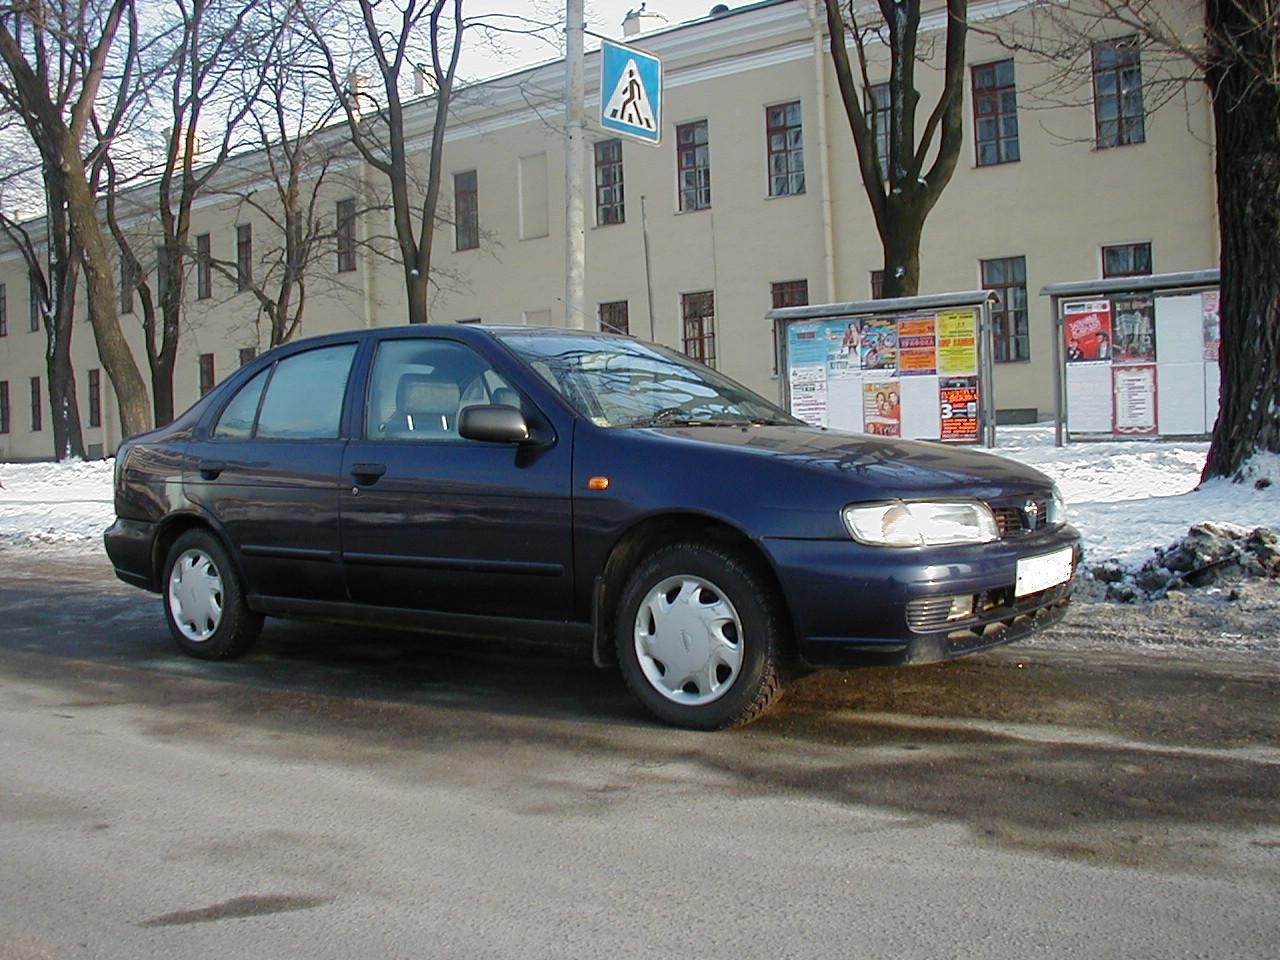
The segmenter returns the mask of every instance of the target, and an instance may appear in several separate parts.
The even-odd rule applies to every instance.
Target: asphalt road
[[[271,621],[255,653],[236,664],[202,664],[175,653],[156,598],[115,582],[102,557],[0,550],[0,959],[180,957],[254,958],[601,957],[786,958],[1275,957],[1280,935],[1280,665],[1274,660],[1078,649],[1069,642],[993,652],[948,665],[813,676],[795,685],[777,711],[746,731],[704,735],[656,726],[632,703],[618,678],[568,653]]]

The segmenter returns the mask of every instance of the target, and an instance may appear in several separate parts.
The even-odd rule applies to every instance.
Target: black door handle
[[[386,473],[387,468],[385,464],[375,463],[354,463],[351,468],[351,473],[353,477],[362,482],[371,484]]]
[[[216,461],[209,460],[205,461],[200,461],[198,469],[203,479],[210,480],[216,479],[226,468],[226,464],[221,461]]]

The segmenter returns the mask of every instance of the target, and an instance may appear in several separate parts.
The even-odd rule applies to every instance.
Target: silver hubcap
[[[206,642],[219,627],[223,611],[223,586],[219,572],[211,557],[198,549],[189,549],[178,558],[171,571],[168,587],[168,603],[173,619],[183,636],[194,642]]]
[[[639,664],[650,685],[667,699],[683,705],[696,706],[712,702],[726,693],[738,675],[742,664],[742,632],[740,619],[732,604],[714,584],[695,576],[683,575],[665,579],[652,588],[640,605],[635,622],[634,641]]]

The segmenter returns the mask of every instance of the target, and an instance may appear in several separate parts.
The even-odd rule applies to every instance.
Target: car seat
[[[396,395],[396,409],[383,426],[383,435],[391,437],[407,437],[412,438],[456,434],[459,391],[457,384],[441,380],[428,374],[406,373],[398,379]]]

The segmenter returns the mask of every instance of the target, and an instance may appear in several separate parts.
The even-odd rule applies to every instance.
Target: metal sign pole
[[[584,200],[585,130],[583,111],[585,89],[584,72],[584,0],[566,0],[565,184],[566,188],[566,261],[564,307],[564,326],[583,330],[587,326],[584,308],[585,268],[585,204]]]

